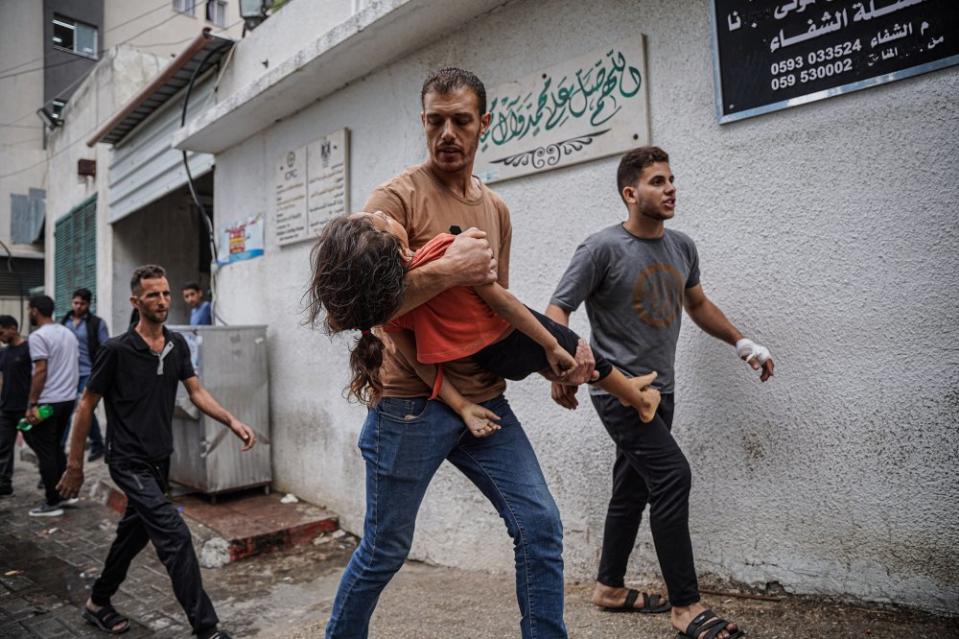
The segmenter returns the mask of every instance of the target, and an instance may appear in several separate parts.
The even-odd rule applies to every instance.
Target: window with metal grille
[[[55,228],[54,282],[56,313],[58,318],[70,310],[73,290],[83,287],[87,288],[94,294],[91,309],[95,311],[96,299],[96,195],[77,207],[57,222]]]

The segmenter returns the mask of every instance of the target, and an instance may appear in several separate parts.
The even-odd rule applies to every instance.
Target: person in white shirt
[[[68,503],[61,500],[56,485],[66,468],[66,456],[60,443],[74,408],[79,380],[79,350],[77,340],[71,331],[53,320],[54,302],[49,296],[41,295],[30,298],[28,307],[30,323],[37,328],[30,336],[28,341],[33,370],[27,409],[25,417],[32,427],[24,433],[24,439],[36,454],[45,493],[45,501],[29,511],[30,516],[58,516],[63,514],[62,506]],[[42,420],[37,408],[43,404],[53,408],[53,414]]]

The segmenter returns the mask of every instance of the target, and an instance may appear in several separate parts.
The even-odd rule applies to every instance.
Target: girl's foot
[[[638,400],[631,404],[640,414],[640,418],[643,423],[647,423],[651,421],[655,415],[661,399],[660,391],[650,385],[657,377],[657,372],[652,372],[644,375],[629,379],[629,384],[633,386],[638,396]]]

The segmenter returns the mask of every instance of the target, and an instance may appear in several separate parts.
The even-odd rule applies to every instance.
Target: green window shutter
[[[54,264],[56,317],[61,318],[70,311],[73,291],[82,287],[88,288],[93,294],[92,312],[96,307],[96,195],[74,209],[55,224],[55,249]]]

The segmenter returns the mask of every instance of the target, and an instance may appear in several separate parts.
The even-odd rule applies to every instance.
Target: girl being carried
[[[311,322],[316,323],[323,313],[323,323],[331,334],[356,328],[362,334],[351,353],[350,395],[370,405],[379,400],[383,388],[378,377],[384,343],[371,330],[379,325],[388,333],[399,351],[433,391],[431,399],[439,398],[458,413],[474,436],[485,437],[499,429],[496,414],[464,398],[443,375],[442,363],[470,357],[481,367],[501,377],[517,381],[536,371],[551,381],[563,383],[566,373],[577,365],[573,355],[580,338],[575,332],[524,306],[516,297],[497,283],[471,288],[454,286],[400,317],[393,317],[401,304],[406,272],[443,256],[455,236],[443,232],[414,253],[409,249],[407,232],[399,223],[381,212],[354,214],[333,219],[326,225],[311,254],[313,274],[308,296]],[[660,400],[659,391],[650,386],[657,373],[629,379],[602,357],[595,358],[598,377],[593,383],[639,411],[642,422],[651,422]]]

